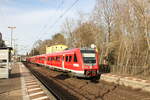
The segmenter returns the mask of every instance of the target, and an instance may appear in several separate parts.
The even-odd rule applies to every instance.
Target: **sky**
[[[3,35],[3,39],[7,45],[7,46],[11,46],[10,45],[11,32],[8,26],[12,26],[17,28],[13,30],[13,44],[16,44],[17,49],[19,54],[25,54],[30,51],[33,46],[34,43],[39,39],[43,40],[46,39],[50,39],[52,35],[53,35],[61,31],[61,27],[64,22],[66,18],[72,18],[76,19],[78,15],[78,12],[90,13],[93,9],[95,4],[95,0],[80,0],[74,5],[72,9],[70,9],[59,21],[58,18],[76,1],[74,0],[0,0],[0,31]],[[53,24],[57,21],[58,21],[55,25]]]

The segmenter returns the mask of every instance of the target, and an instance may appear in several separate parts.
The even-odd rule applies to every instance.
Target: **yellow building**
[[[55,46],[46,47],[46,54],[56,52],[62,51],[68,48],[66,45],[53,45]]]

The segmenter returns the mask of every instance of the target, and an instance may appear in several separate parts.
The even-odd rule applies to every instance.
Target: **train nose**
[[[87,69],[89,70],[85,70],[85,75],[88,76],[96,76],[98,74],[97,70],[91,69]]]

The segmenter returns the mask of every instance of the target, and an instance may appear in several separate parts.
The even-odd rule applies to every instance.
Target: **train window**
[[[88,50],[84,49],[86,50],[81,50],[81,53],[95,53],[95,50],[93,49]]]
[[[56,61],[60,61],[60,57],[58,55],[56,58]]]
[[[60,61],[60,57],[58,57],[58,61]]]
[[[77,59],[77,57],[75,53],[74,55],[74,62],[78,62]]]
[[[40,59],[43,60],[43,57]]]
[[[51,57],[51,61],[55,60],[53,59],[55,58]]]
[[[66,56],[66,62],[68,62],[68,56]]]
[[[39,58],[39,60],[42,60],[42,58]]]
[[[48,57],[48,61],[51,61],[51,57]]]
[[[89,65],[95,65],[96,63],[96,55],[94,50],[81,50],[82,55],[84,64]]]
[[[56,61],[56,57],[55,56],[53,60]]]
[[[69,56],[69,62],[71,62],[72,58],[72,56]]]

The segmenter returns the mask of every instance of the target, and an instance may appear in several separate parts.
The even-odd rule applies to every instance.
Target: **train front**
[[[98,80],[100,77],[99,68],[98,55],[97,51],[95,49],[89,48],[83,48],[79,51],[81,51],[81,53],[83,60],[83,65],[84,73],[85,77],[97,78]]]

